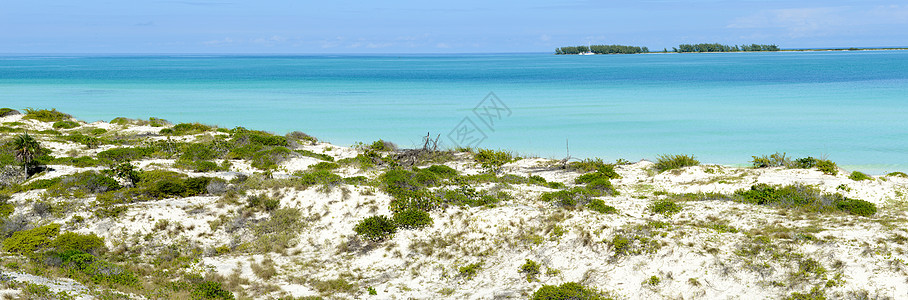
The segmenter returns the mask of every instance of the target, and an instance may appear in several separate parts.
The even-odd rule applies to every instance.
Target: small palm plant
[[[23,164],[26,174],[28,174],[29,168],[33,166],[35,157],[42,151],[41,147],[37,140],[36,140],[26,132],[23,134],[16,137],[11,144],[16,153],[16,159]]]

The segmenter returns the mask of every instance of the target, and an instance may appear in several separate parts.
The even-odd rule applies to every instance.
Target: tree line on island
[[[677,47],[673,47],[672,52],[680,53],[699,52],[746,52],[769,51],[780,51],[781,49],[776,45],[753,44],[749,45],[725,45],[717,43],[703,43],[699,44],[682,44]],[[647,47],[618,45],[598,45],[582,46],[569,46],[556,48],[555,55],[561,55],[584,54],[588,53],[595,54],[626,54],[649,53],[650,51]],[[670,52],[667,48],[662,52]]]

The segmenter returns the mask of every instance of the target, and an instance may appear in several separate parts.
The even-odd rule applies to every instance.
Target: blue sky
[[[861,46],[908,46],[908,1],[859,1],[828,0],[790,1],[654,0],[630,1],[489,1],[368,1],[214,0],[109,1],[93,0],[1,0],[0,5],[0,53],[458,53],[481,52],[549,52],[558,46],[582,44],[621,44],[647,46],[653,50],[672,47],[681,43],[716,42],[731,44],[752,43],[774,43],[786,48]]]

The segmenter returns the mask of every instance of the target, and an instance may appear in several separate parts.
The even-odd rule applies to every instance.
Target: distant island
[[[776,45],[764,45],[758,44],[744,45],[736,46],[724,45],[717,43],[703,43],[699,44],[680,44],[677,48],[673,48],[673,51],[678,53],[695,52],[746,52],[769,51],[780,51],[781,49]]]
[[[859,48],[855,47],[843,48],[790,49],[783,50],[778,45],[772,44],[728,45],[717,43],[701,43],[697,44],[682,44],[671,49],[664,48],[660,53],[693,53],[716,52],[766,52],[789,51],[850,51],[873,50],[908,50],[908,48],[902,47],[874,48]],[[555,55],[581,55],[604,54],[627,54],[650,53],[648,47],[617,45],[593,45],[589,46],[571,46],[556,48]]]
[[[573,46],[556,48],[555,53],[556,55],[601,54],[626,54],[649,53],[649,49],[645,47],[618,45],[592,45],[590,46]]]

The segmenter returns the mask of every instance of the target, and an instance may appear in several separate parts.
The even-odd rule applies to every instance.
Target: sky
[[[125,1],[79,0],[0,0],[0,53],[205,53],[268,54],[375,53],[480,53],[551,52],[559,46],[594,44],[614,44],[646,46],[655,51],[685,43],[776,44],[783,48],[876,47],[908,46],[908,0],[809,0],[805,1],[753,0],[724,1],[720,0],[543,1],[536,0],[386,1],[214,0],[129,0]]]

